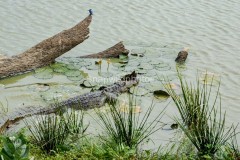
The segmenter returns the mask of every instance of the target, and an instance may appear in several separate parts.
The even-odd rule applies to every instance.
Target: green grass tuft
[[[28,127],[31,134],[35,142],[35,143],[39,145],[41,149],[48,153],[52,151],[57,151],[58,148],[62,148],[68,137],[72,134],[84,134],[88,126],[85,127],[83,123],[84,113],[85,112],[75,112],[75,110],[71,110],[71,112],[67,112],[64,114],[54,115],[56,114],[42,115],[39,116],[34,119],[32,118],[31,122],[28,121],[24,122],[28,125],[26,126],[31,126],[33,127]]]
[[[221,146],[225,145],[228,140],[230,139],[233,134],[234,127],[232,126],[228,129],[226,129],[225,122],[225,117],[226,113],[222,113],[221,106],[221,99],[217,109],[217,101],[219,98],[219,84],[216,95],[214,98],[212,104],[210,101],[212,97],[212,82],[211,85],[201,84],[199,78],[195,87],[193,84],[185,82],[179,73],[179,77],[181,84],[182,96],[177,95],[177,93],[170,87],[166,88],[176,105],[178,109],[182,119],[182,121],[176,120],[181,128],[185,134],[196,148],[200,156],[207,156],[213,157],[215,153],[221,149]]]
[[[154,107],[153,103],[147,110],[141,118],[139,113],[134,113],[134,109],[136,102],[134,102],[134,100],[133,96],[129,96],[128,114],[127,112],[122,112],[119,107],[121,107],[119,103],[110,106],[110,113],[104,113],[98,110],[96,110],[97,115],[99,119],[98,123],[99,123],[102,128],[105,132],[105,136],[100,136],[101,139],[108,148],[115,148],[115,150],[117,150],[121,151],[126,149],[127,148],[128,150],[137,149],[140,143],[141,143],[148,139],[150,135],[154,133],[159,130],[162,126],[160,126],[159,121],[161,118],[163,114],[162,114],[164,110],[162,110],[150,123],[149,121],[149,117],[150,117]]]

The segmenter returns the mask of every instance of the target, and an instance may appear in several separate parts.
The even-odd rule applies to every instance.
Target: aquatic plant
[[[41,115],[41,116],[32,121],[32,127],[34,128],[29,127],[29,131],[30,131],[33,138],[36,143],[41,146],[41,150],[42,149],[48,153],[52,150],[56,150],[58,145],[63,145],[66,138],[69,134],[70,133],[66,130],[64,122],[56,115],[47,115],[45,116]]]
[[[128,112],[122,112],[120,108],[120,102],[114,104],[109,106],[110,110],[110,113],[104,113],[98,110],[96,110],[97,115],[99,119],[97,121],[105,132],[105,136],[99,135],[100,138],[104,143],[107,148],[113,148],[120,152],[128,147],[128,150],[137,149],[139,144],[147,140],[149,136],[157,131],[161,128],[159,121],[163,115],[164,109],[161,111],[159,113],[154,119],[149,122],[149,116],[150,118],[154,107],[153,103],[144,114],[140,119],[140,113],[134,113],[134,109],[136,102],[133,95],[129,96]]]
[[[59,147],[63,146],[70,134],[83,134],[86,130],[88,126],[85,127],[83,124],[84,114],[84,112],[80,112],[76,113],[75,110],[71,110],[71,112],[66,112],[65,115],[61,113],[59,115],[53,114],[45,115],[41,115],[37,117],[34,119],[32,118],[31,122],[26,121],[27,126],[31,126],[33,127],[28,127],[31,134],[34,140],[41,148],[42,149],[48,153],[53,150],[56,151],[58,147]]]
[[[234,128],[233,136],[231,137],[230,148],[232,150],[230,150],[232,154],[235,159],[240,159],[240,148],[238,144],[237,137],[238,132],[237,134],[236,129],[237,128]]]
[[[220,150],[221,146],[225,145],[227,141],[231,138],[235,127],[231,126],[230,128],[226,129],[225,122],[225,118],[226,112],[222,113],[221,106],[221,98],[219,103],[217,103],[219,96],[219,90],[220,84],[217,89],[217,93],[212,103],[210,102],[212,95],[211,96],[212,89],[212,85],[203,84],[201,85],[199,80],[197,80],[197,85],[195,86],[183,80],[183,79],[179,72],[179,77],[181,84],[182,96],[177,95],[175,91],[169,87],[166,88],[176,105],[178,109],[182,119],[182,121],[176,119],[180,127],[198,151],[199,156],[204,156],[209,155],[207,156],[213,157],[216,152]],[[220,106],[217,109],[217,104]]]
[[[85,126],[84,121],[83,122],[85,113],[84,111],[76,111],[73,109],[71,109],[71,111],[66,113],[64,116],[63,114],[64,118],[65,119],[63,119],[67,128],[68,132],[72,134],[82,134],[80,135],[84,134],[87,129],[89,125],[89,124]]]
[[[3,147],[0,153],[0,160],[26,160],[28,159],[29,149],[28,143],[25,137],[22,133],[18,133],[13,136],[1,136],[1,139]]]
[[[201,86],[200,87],[200,82],[201,81],[197,80],[197,86],[195,89],[191,83],[189,84],[185,81],[183,79],[180,73],[178,71],[178,77],[180,81],[181,86],[182,96],[178,95],[173,88],[167,85],[165,85],[165,88],[173,100],[180,114],[181,118],[185,124],[185,125],[189,126],[194,122],[195,122],[198,115],[198,112],[201,107],[202,104],[208,104],[208,102],[209,101],[211,89],[209,93],[206,93],[207,89],[207,85]],[[213,107],[215,104],[214,102]]]

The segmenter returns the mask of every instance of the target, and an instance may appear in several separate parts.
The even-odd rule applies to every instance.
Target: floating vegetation
[[[66,67],[66,64],[57,62],[50,65],[50,66],[53,70],[58,68],[65,67]]]
[[[153,93],[154,97],[159,101],[163,101],[167,100],[170,96],[166,91],[162,90],[155,90]]]
[[[146,58],[141,58],[138,60],[142,63],[149,63],[151,60],[152,59]]]
[[[157,89],[161,89],[162,87],[163,89],[162,84],[158,83],[151,83],[147,84],[143,87],[145,88],[151,92],[155,91]]]
[[[156,71],[152,70],[148,71],[144,76],[149,77],[153,77],[157,75]]]
[[[73,95],[79,94],[83,94],[83,89],[82,89],[78,86],[73,84],[69,85],[71,84],[65,84],[61,85],[55,85],[50,87],[50,90],[47,91],[42,94],[41,95],[47,99],[48,99],[47,97],[48,95],[50,99],[48,100],[56,100],[56,98],[62,98],[58,100],[62,100],[61,99],[63,100],[68,98],[72,96]]]
[[[78,64],[74,64],[74,68],[77,69],[82,69],[83,66],[85,66],[81,63],[76,63]],[[84,63],[84,62],[83,61],[83,63]]]
[[[140,69],[148,70],[152,70],[154,68],[151,64],[147,63],[142,63],[137,67]]]
[[[50,68],[53,68],[53,71],[57,73],[64,73],[65,75],[69,73],[67,72],[72,72],[73,70],[77,70],[83,67],[82,66],[81,64],[66,64],[58,63],[50,66],[52,67]]]
[[[53,70],[49,67],[42,67],[44,68],[39,68],[34,71],[36,73],[49,72],[53,72]]]
[[[45,92],[50,89],[50,86],[47,84],[33,84],[35,85],[31,85],[27,88],[35,92]]]
[[[69,95],[74,93],[74,92],[79,94],[80,93],[84,90],[80,89],[82,88],[77,85],[72,84],[70,85],[65,84],[61,86],[61,90],[65,92],[64,93],[70,94]]]
[[[85,67],[87,68],[85,69],[92,70],[98,70],[99,68],[99,66],[95,65],[90,65]]]
[[[138,61],[139,57],[140,58],[142,57],[136,56],[132,56],[130,53],[129,55],[129,60],[132,61]]]
[[[160,97],[164,96],[167,97],[165,96],[169,97],[170,96],[166,91],[162,90],[155,90],[153,93],[155,97]]]
[[[123,71],[128,72],[132,72],[136,70],[136,68],[134,67],[125,67],[125,70]]]
[[[46,68],[42,68],[35,70],[35,72],[34,77],[40,79],[51,79],[53,76],[53,70],[49,67],[44,67]]]
[[[157,80],[161,82],[165,82],[172,81],[176,79],[177,79],[177,75],[175,73],[173,74],[167,74],[169,75],[162,74],[157,76]]]
[[[105,78],[109,78],[113,76],[113,73],[109,72],[102,72],[101,71],[100,76]]]
[[[134,95],[137,96],[143,96],[148,94],[150,92],[148,90],[142,87],[136,87],[138,88],[133,87],[131,88],[130,88],[129,92]]]
[[[63,73],[69,70],[69,69],[64,66],[65,67],[54,68],[53,71],[57,73]]]
[[[153,82],[154,81],[156,80],[154,78],[146,77],[145,74],[141,74],[143,75],[139,75],[139,78],[142,85],[143,86],[147,85],[148,84]],[[146,87],[144,87],[144,88],[145,88]]]
[[[74,57],[66,57],[67,62],[72,63],[79,63],[78,59]]]
[[[178,125],[179,124],[175,123],[170,126],[172,130],[173,129],[178,129]]]
[[[136,69],[136,73],[142,75],[140,74],[145,74],[149,71],[142,69]]]
[[[138,54],[136,53],[131,53],[132,56],[138,56]]]
[[[112,63],[113,66],[118,68],[119,67],[124,67],[125,65],[126,64],[116,63]]]
[[[97,86],[97,83],[93,81],[85,80],[80,84],[81,87],[88,88],[93,88]]]
[[[159,63],[161,64],[155,65],[155,69],[159,71],[167,71],[171,69],[172,68],[168,65],[170,64],[163,63]]]
[[[130,56],[131,54],[131,59],[137,59],[139,57],[144,57],[144,54],[131,53]]]
[[[67,76],[68,79],[72,81],[80,81],[85,78],[81,75],[78,76]]]
[[[78,70],[67,70],[64,74],[68,77],[76,77],[82,75],[82,73]]]
[[[63,98],[63,97],[66,97],[66,95],[64,96],[64,94],[59,92],[55,92],[55,91],[50,90],[46,92],[42,92],[40,96],[43,100],[47,102],[57,100],[55,99],[59,99],[59,100]]]
[[[154,53],[149,53],[145,55],[147,56],[145,57],[149,57],[148,58],[153,60],[161,58],[161,54],[156,53],[152,54]]]
[[[82,64],[81,65],[86,67],[87,66],[93,65],[92,64],[92,62],[88,61],[84,61],[80,63]]]
[[[80,58],[74,57],[72,57],[68,59],[69,64],[70,63],[74,63],[74,64],[83,62],[85,60]]]
[[[175,57],[177,55],[173,49],[161,46],[158,48],[146,47],[138,46],[136,42],[136,48],[131,48],[131,52],[128,56],[124,55],[120,55],[118,59],[111,59],[111,63],[107,65],[109,69],[106,69],[105,60],[100,59],[84,59],[73,57],[68,57],[58,58],[56,63],[55,63],[50,66],[53,71],[57,73],[60,73],[66,76],[68,80],[80,83],[82,88],[87,88],[96,89],[102,85],[113,84],[109,80],[114,75],[121,75],[129,72],[136,71],[139,75],[142,86],[137,89],[134,95],[147,97],[148,96],[155,97],[153,93],[154,91],[163,89],[162,83],[166,83],[164,78],[168,77],[168,80],[172,81],[173,79],[177,78],[176,74],[169,74],[169,72],[159,72],[162,71],[166,71],[171,70],[170,64],[166,61],[165,57],[173,56],[173,52]],[[89,74],[95,74],[99,78],[104,77],[104,82],[100,82],[96,83],[84,78],[86,77],[79,70],[88,70]],[[35,90],[44,91],[48,91],[47,87],[41,86]],[[170,84],[176,91],[179,87],[179,85],[172,83],[174,84]],[[162,74],[165,76],[159,79],[159,76],[157,80],[157,74]],[[57,96],[62,97],[60,93],[56,92]],[[162,98],[161,96],[156,98],[158,100]],[[102,62],[100,67],[99,60]],[[42,73],[41,69],[37,72]],[[147,46],[143,42],[143,46]],[[52,99],[53,95],[50,95],[51,99]],[[101,67],[102,71],[98,69]],[[45,77],[41,75],[40,77]],[[131,93],[133,89],[129,92]],[[52,76],[52,72],[50,77]],[[168,74],[168,76],[165,75]]]
[[[161,60],[157,59],[152,59],[150,62],[151,65],[157,65],[165,63]]]
[[[161,49],[161,57],[164,57],[166,59],[174,59],[175,58],[177,53],[178,53],[178,51],[169,49],[170,48],[165,48],[167,49]]]
[[[119,55],[119,59],[121,60],[125,60],[129,58],[128,57],[127,55],[120,54],[122,55]]]
[[[76,57],[60,57],[62,58],[58,58],[57,57],[56,62],[61,62],[66,64],[71,63],[79,63],[84,61],[84,59]]]
[[[125,66],[120,67],[116,68],[118,71],[125,71]]]
[[[140,65],[140,63],[136,61],[129,61],[128,66],[136,67]]]
[[[74,70],[79,69],[75,66],[77,65],[71,64],[67,64],[66,67],[67,68],[70,70]]]
[[[127,64],[128,62],[128,60],[123,60],[118,62],[121,64]]]

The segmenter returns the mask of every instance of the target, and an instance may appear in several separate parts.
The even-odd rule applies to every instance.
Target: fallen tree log
[[[126,49],[125,48],[122,42],[120,42],[111,47],[101,52],[95,54],[91,54],[83,56],[78,56],[81,58],[117,58],[120,57],[118,56],[122,54],[124,55],[128,55],[129,51]]]
[[[90,15],[87,17],[82,21],[73,27],[67,30],[65,30],[43,41],[29,49],[23,53],[16,56],[9,57],[0,59],[0,78],[2,78],[23,73],[44,66],[51,64],[55,59],[73,48],[77,45],[81,43],[89,37],[88,35],[89,33],[89,28],[88,28],[90,24],[92,19],[92,15]]]

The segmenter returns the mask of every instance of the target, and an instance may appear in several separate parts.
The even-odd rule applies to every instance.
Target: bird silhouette
[[[93,15],[93,13],[92,9],[87,10],[89,11],[89,15]]]

